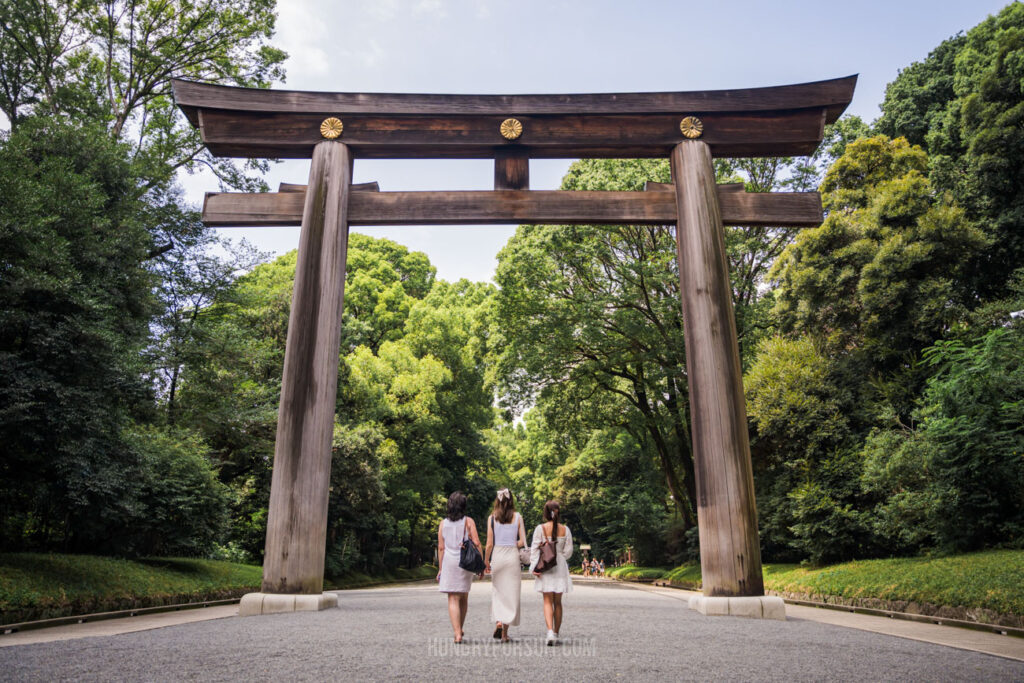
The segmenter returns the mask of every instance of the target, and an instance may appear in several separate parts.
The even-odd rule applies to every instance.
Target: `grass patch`
[[[1024,616],[1024,550],[999,550],[953,556],[862,560],[817,568],[788,564],[768,564],[763,567],[766,590],[855,599],[861,598],[911,602],[941,606],[988,609],[1004,615]],[[700,569],[698,564],[687,564],[669,570],[628,566],[609,569],[609,576],[628,580],[636,577],[668,581],[676,585],[699,589],[701,585]]]
[[[105,557],[52,554],[18,553],[0,555],[0,623],[9,623],[73,615],[236,597],[259,587],[263,575],[260,567],[213,560],[172,558],[135,561]]]
[[[857,561],[815,569],[789,565],[768,565],[764,570],[766,588],[779,591],[838,596],[846,598],[873,598],[894,601],[905,601],[955,607],[982,608],[1009,615],[1024,615],[1024,550],[1001,550],[945,557],[884,559]]]
[[[248,592],[259,590],[262,578],[262,567],[214,560],[182,558],[150,558],[135,560],[93,556],[29,553],[0,554],[0,625],[50,618],[218,599],[236,598]],[[325,582],[327,589],[354,588],[384,583],[432,578],[437,574],[435,567],[421,567],[413,570],[397,570],[381,575],[350,574]]]

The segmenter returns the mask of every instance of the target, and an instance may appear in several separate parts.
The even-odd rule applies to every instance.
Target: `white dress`
[[[557,539],[556,546],[556,566],[535,578],[535,591],[539,592],[568,593],[573,589],[567,561],[573,551],[573,544],[571,532],[565,525],[560,524],[559,528],[565,530],[565,535]],[[545,533],[544,524],[537,526],[534,532],[531,547],[531,556],[530,571],[532,572],[540,557],[540,545],[546,539],[551,539]]]
[[[461,554],[461,546],[464,538],[468,538],[466,531],[466,516],[455,523],[446,518],[441,521],[441,532],[445,547],[439,583],[439,591],[449,593],[469,593],[473,577],[472,573],[463,569],[459,565]]]
[[[521,568],[517,546],[521,522],[520,514],[516,512],[511,523],[503,524],[494,520],[493,516],[488,518],[488,533],[493,532],[491,561],[492,591],[491,619],[512,626],[518,625],[520,621],[521,587]]]

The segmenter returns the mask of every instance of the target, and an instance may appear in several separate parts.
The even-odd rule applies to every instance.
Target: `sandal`
[[[492,636],[495,639],[501,639],[502,635],[503,628],[501,622],[498,623]]]

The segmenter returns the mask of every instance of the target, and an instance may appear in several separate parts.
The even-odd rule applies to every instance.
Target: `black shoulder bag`
[[[479,574],[483,572],[485,568],[485,564],[482,556],[474,543],[469,540],[465,528],[465,520],[464,523],[464,538],[461,547],[459,567],[474,574]]]

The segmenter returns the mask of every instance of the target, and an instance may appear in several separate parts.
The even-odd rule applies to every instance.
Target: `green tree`
[[[892,140],[879,136],[851,143],[829,171],[823,183],[823,204],[830,213],[821,227],[803,231],[775,263],[770,276],[777,282],[775,313],[784,331],[811,335],[824,344],[827,355],[842,356],[851,376],[877,382],[864,397],[907,417],[926,374],[914,363],[922,350],[944,335],[964,314],[967,301],[960,285],[973,255],[986,244],[983,235],[966,220],[963,211],[942,194],[937,196],[926,176],[928,167],[925,152],[901,139]]]
[[[931,164],[930,177],[935,189],[948,191],[989,239],[986,247],[973,257],[967,283],[981,299],[998,297],[1014,269],[1024,262],[1024,59],[1024,3],[1014,2],[973,28],[940,44],[924,61],[909,66],[888,86],[877,130],[892,137],[903,136],[927,149]]]
[[[0,108],[15,128],[32,115],[65,117],[79,125],[101,125],[112,139],[131,143],[143,190],[171,180],[178,168],[193,171],[207,166],[231,187],[265,187],[261,180],[246,177],[231,161],[213,158],[201,143],[198,131],[186,122],[172,100],[170,85],[172,77],[252,87],[268,87],[274,81],[283,79],[285,53],[269,45],[276,19],[275,0],[188,0],[1,0],[0,5]],[[248,163],[248,168],[264,168],[264,163]]]
[[[126,525],[110,532],[128,537],[117,541],[117,548],[130,550],[133,554],[149,556],[206,556],[223,536],[228,517],[229,494],[226,486],[218,480],[216,470],[209,458],[208,448],[197,433],[180,430],[166,431],[152,427],[132,426],[125,436],[127,444],[140,456],[139,471],[133,479],[133,514]]]
[[[138,182],[124,148],[96,130],[88,134],[60,122],[28,120],[0,143],[0,436],[2,443],[2,542],[7,548],[52,547],[81,550],[103,545],[107,528],[124,520],[122,501],[130,499],[131,482],[123,475],[135,467],[136,457],[119,436],[138,406],[152,405],[149,389],[143,384],[139,355],[146,339],[153,305],[151,276],[144,266],[150,247],[150,236],[142,221],[135,189]]]
[[[452,284],[434,281],[434,269],[425,256],[389,241],[356,234],[350,236],[335,429],[332,450],[332,488],[329,507],[327,569],[332,574],[430,561],[439,502],[456,487],[471,492],[479,514],[494,489],[487,477],[490,452],[481,432],[493,422],[492,395],[484,386],[484,343],[477,332],[486,326],[486,310],[494,287],[464,282]],[[296,254],[291,252],[246,274],[201,313],[181,382],[178,423],[201,431],[221,465],[221,478],[230,484],[236,496],[232,514],[232,541],[258,558],[262,554],[270,469]]]
[[[929,380],[922,402],[920,435],[927,447],[929,468],[936,493],[935,524],[938,541],[946,548],[961,551],[1005,544],[1024,543],[1024,360],[1024,327],[1017,322],[1008,327],[999,327],[985,334],[978,342],[969,345],[958,341],[939,343],[926,354],[926,361],[940,370]]]
[[[789,338],[779,337],[765,339],[744,379],[749,417],[757,432],[752,444],[761,541],[765,557],[776,561],[809,558],[816,562],[854,557],[865,545],[865,527],[860,512],[859,470],[849,451],[854,450],[849,416],[854,397],[838,380],[835,363],[822,352],[810,337]]]

